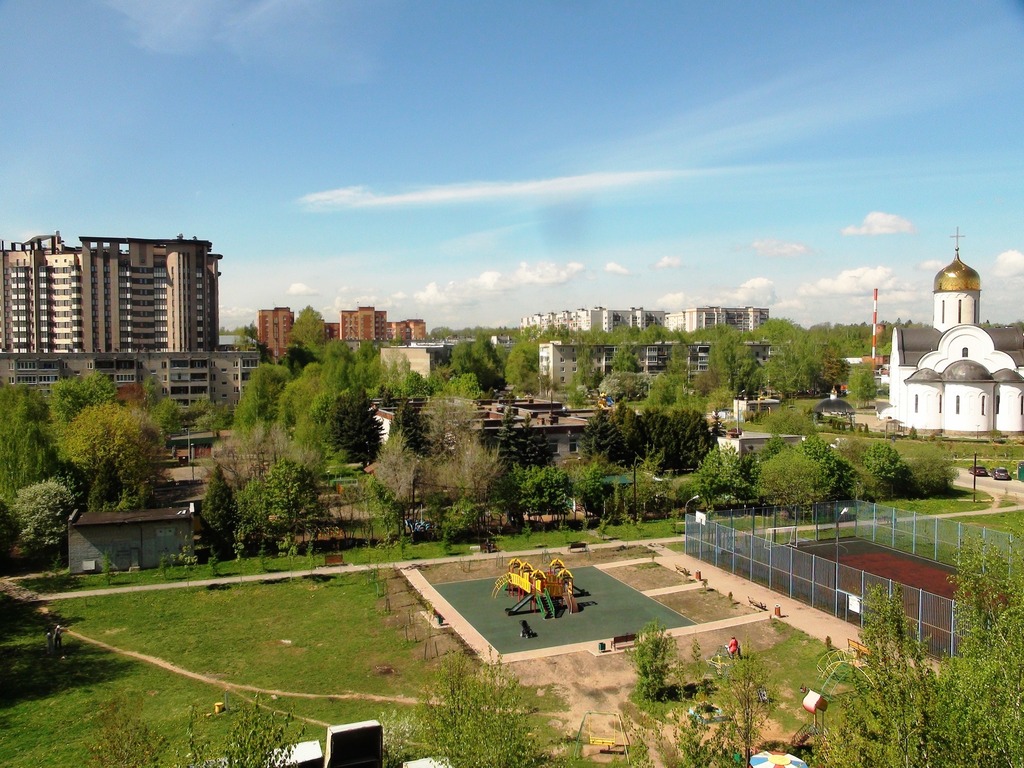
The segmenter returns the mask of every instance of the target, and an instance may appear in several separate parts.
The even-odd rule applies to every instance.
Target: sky
[[[73,245],[82,236],[207,239],[221,255],[220,318],[226,328],[253,322],[258,308],[312,306],[334,322],[340,310],[373,304],[394,319],[423,318],[429,327],[516,326],[525,314],[585,307],[680,309],[700,305],[760,306],[800,324],[871,322],[872,289],[879,289],[879,320],[930,321],[933,275],[953,258],[958,227],[961,258],[982,274],[981,319],[999,324],[1024,319],[1024,2],[1007,0],[903,2],[696,2],[564,0],[506,3],[471,0],[0,0],[4,52],[0,75],[0,240],[19,241],[58,230]]]

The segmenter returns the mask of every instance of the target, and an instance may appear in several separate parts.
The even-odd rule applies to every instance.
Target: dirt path
[[[238,693],[243,692],[279,698],[291,698],[337,700],[350,700],[354,699],[397,704],[413,705],[418,703],[418,699],[405,696],[388,696],[350,692],[321,694],[268,689],[250,685],[227,682],[218,678],[191,671],[160,658],[117,647],[87,636],[72,630],[66,630],[66,634],[111,652],[145,662],[182,676]],[[307,718],[301,718],[312,723],[328,726],[329,724]]]

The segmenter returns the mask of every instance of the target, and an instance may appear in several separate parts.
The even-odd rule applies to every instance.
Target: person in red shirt
[[[727,646],[730,658],[741,659],[741,651],[739,643],[736,637],[732,636]]]

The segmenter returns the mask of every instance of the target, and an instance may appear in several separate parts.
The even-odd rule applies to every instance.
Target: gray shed
[[[109,555],[113,567],[120,571],[135,568],[153,568],[158,566],[162,557],[173,557],[185,551],[192,552],[195,508],[191,506],[140,510],[125,512],[114,511],[75,513],[69,521],[69,564],[71,573],[99,572],[103,569],[104,554]]]

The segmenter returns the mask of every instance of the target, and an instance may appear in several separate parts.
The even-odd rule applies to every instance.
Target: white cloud
[[[681,292],[676,292],[663,295],[656,300],[656,306],[665,308],[669,311],[677,311],[686,306],[687,298],[685,293]]]
[[[229,328],[244,325],[255,322],[257,314],[257,310],[249,307],[233,307],[219,306],[219,321],[222,326]]]
[[[926,260],[921,262],[917,265],[917,269],[928,272],[935,272],[947,265],[942,261],[932,259],[934,260]]]
[[[735,290],[727,294],[727,300],[720,303],[741,306],[764,306],[774,304],[777,299],[774,282],[768,278],[760,277],[755,277],[744,282]]]
[[[664,256],[652,267],[656,270],[680,268],[682,262],[679,257],[671,256]]]
[[[428,284],[423,290],[414,292],[413,296],[416,301],[429,306],[448,305],[464,306],[477,304],[485,298],[506,294],[522,287],[563,284],[584,270],[583,264],[576,262],[561,264],[546,262],[528,263],[522,261],[514,272],[504,273],[494,270],[489,270],[473,277],[440,285],[435,281]]]
[[[1024,253],[1018,250],[1008,250],[1001,253],[996,257],[996,261],[993,273],[996,277],[1005,278],[1013,278],[1021,276],[1024,272]]]
[[[432,186],[410,191],[388,194],[378,194],[363,186],[353,186],[311,193],[304,196],[298,201],[310,210],[328,210],[344,208],[361,208],[474,203],[496,200],[565,197],[662,182],[677,178],[680,174],[674,171],[621,172],[596,173],[517,182],[474,182]]]
[[[522,261],[513,276],[515,283],[525,285],[551,285],[564,283],[585,270],[584,264],[577,262],[569,262],[563,265],[550,262],[539,262],[533,265]]]
[[[862,267],[843,271],[833,278],[822,278],[812,283],[806,283],[799,286],[797,293],[802,296],[852,296],[867,293],[869,296],[874,288],[889,289],[896,288],[896,281],[890,268],[881,266],[877,267]]]
[[[604,266],[604,271],[611,274],[622,275],[630,275],[631,273],[627,268],[615,262],[609,262]]]
[[[313,296],[318,295],[319,292],[303,283],[292,283],[286,291],[286,294],[292,296]]]
[[[845,236],[898,234],[903,233],[913,233],[917,230],[910,221],[895,214],[873,211],[866,216],[860,226],[847,226],[841,230],[841,234]]]
[[[804,244],[795,242],[788,242],[770,238],[766,238],[752,242],[751,246],[757,255],[764,257],[769,257],[774,258],[781,257],[785,258],[801,256],[809,254],[811,251],[810,247]]]

